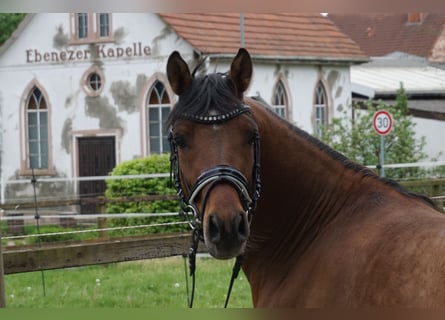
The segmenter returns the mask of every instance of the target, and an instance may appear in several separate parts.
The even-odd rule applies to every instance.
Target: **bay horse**
[[[257,101],[244,96],[252,77],[252,60],[246,49],[240,49],[232,61],[229,72],[195,76],[178,52],[172,52],[167,63],[167,75],[171,88],[179,97],[166,123],[171,129],[172,169],[175,173],[176,186],[184,208],[194,216],[194,228],[202,228],[202,236],[210,254],[217,259],[227,259],[243,255],[242,267],[251,287],[253,307],[318,307],[333,306],[348,307],[381,306],[424,307],[445,306],[445,217],[427,198],[406,191],[396,183],[378,176],[369,169],[355,163],[302,130],[291,124]]]

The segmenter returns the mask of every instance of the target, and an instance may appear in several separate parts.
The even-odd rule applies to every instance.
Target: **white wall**
[[[426,141],[426,145],[424,148],[424,152],[428,155],[428,159],[424,160],[427,161],[434,159],[441,160],[445,160],[445,145],[444,141],[445,133],[445,122],[437,120],[421,118],[413,118],[413,121],[416,125],[415,129],[416,131],[416,136],[419,140],[423,136]]]
[[[281,78],[285,78],[285,83],[288,89],[291,117],[289,120],[302,129],[312,134],[314,132],[313,121],[313,113],[314,93],[315,87],[320,79],[323,83],[327,91],[329,103],[329,118],[340,115],[340,111],[350,107],[351,103],[349,70],[349,66],[339,66],[295,65],[271,65],[254,63],[254,74],[252,83],[247,94],[250,95],[260,95],[266,102],[271,103],[275,83]]]
[[[144,114],[145,98],[157,75],[165,80],[165,68],[168,55],[174,50],[178,50],[187,61],[193,60],[193,48],[168,28],[155,13],[114,13],[112,19],[112,31],[123,35],[117,43],[106,43],[106,48],[129,48],[135,43],[150,47],[152,55],[124,58],[101,58],[99,63],[86,58],[63,62],[47,61],[34,62],[36,49],[40,54],[70,50],[87,50],[89,45],[75,45],[57,46],[61,38],[69,36],[70,24],[68,13],[35,14],[16,40],[7,47],[0,56],[0,94],[1,140],[3,144],[1,152],[1,172],[4,180],[25,178],[18,175],[20,164],[27,154],[19,148],[25,148],[24,139],[20,140],[20,107],[24,105],[28,85],[35,81],[45,90],[51,110],[50,117],[52,136],[51,144],[56,176],[72,177],[77,175],[76,166],[75,142],[77,136],[99,134],[114,134],[117,138],[117,162],[148,155],[147,146],[141,139],[145,134],[146,122]],[[291,121],[308,132],[313,133],[312,114],[313,96],[316,83],[320,78],[329,90],[330,117],[337,115],[339,109],[350,107],[350,83],[348,66],[324,66],[283,63],[278,64],[255,60],[252,83],[246,95],[259,95],[270,104],[274,86],[279,79],[283,79],[289,94]],[[97,107],[105,113],[101,116],[93,115],[85,92],[81,84],[82,78],[91,67],[97,67],[104,77],[103,88]],[[208,72],[229,70],[229,62],[219,63],[208,66]],[[129,106],[128,94],[136,95]],[[171,100],[177,99],[170,90]],[[67,128],[67,122],[71,122],[71,128]]]

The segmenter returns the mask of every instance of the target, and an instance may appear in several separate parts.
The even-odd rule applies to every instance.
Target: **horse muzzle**
[[[193,212],[196,216],[194,218],[198,225],[203,228],[202,233],[206,244],[210,254],[216,258],[223,259],[231,258],[242,253],[245,247],[249,233],[250,210],[252,202],[248,189],[247,180],[241,172],[232,167],[220,165],[209,169],[203,172],[198,178],[191,191],[190,197],[188,199],[189,206],[194,208]],[[199,194],[200,202],[198,206],[195,201]],[[201,207],[200,212],[195,208]]]
[[[243,253],[249,236],[250,231],[248,217],[246,211],[230,210],[230,214],[225,214],[213,210],[209,210],[204,219],[203,228],[204,241],[211,255],[218,259],[230,259]]]

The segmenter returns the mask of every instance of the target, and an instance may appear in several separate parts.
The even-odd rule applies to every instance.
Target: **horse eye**
[[[185,148],[186,146],[186,138],[182,135],[177,134],[177,135],[174,136],[174,140],[178,147],[181,148]]]
[[[253,145],[255,142],[257,136],[257,132],[256,131],[252,131],[248,133],[247,140],[248,144]]]

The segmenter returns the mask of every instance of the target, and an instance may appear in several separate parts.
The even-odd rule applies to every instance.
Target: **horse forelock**
[[[209,116],[215,116],[228,114],[233,111],[241,107],[243,103],[235,94],[236,90],[235,86],[231,79],[224,73],[212,73],[214,74],[201,75],[194,78],[190,87],[183,95],[179,96],[178,102],[173,107],[166,122],[166,128],[169,128],[177,119],[188,119],[192,116],[195,117],[200,116],[204,117]]]

